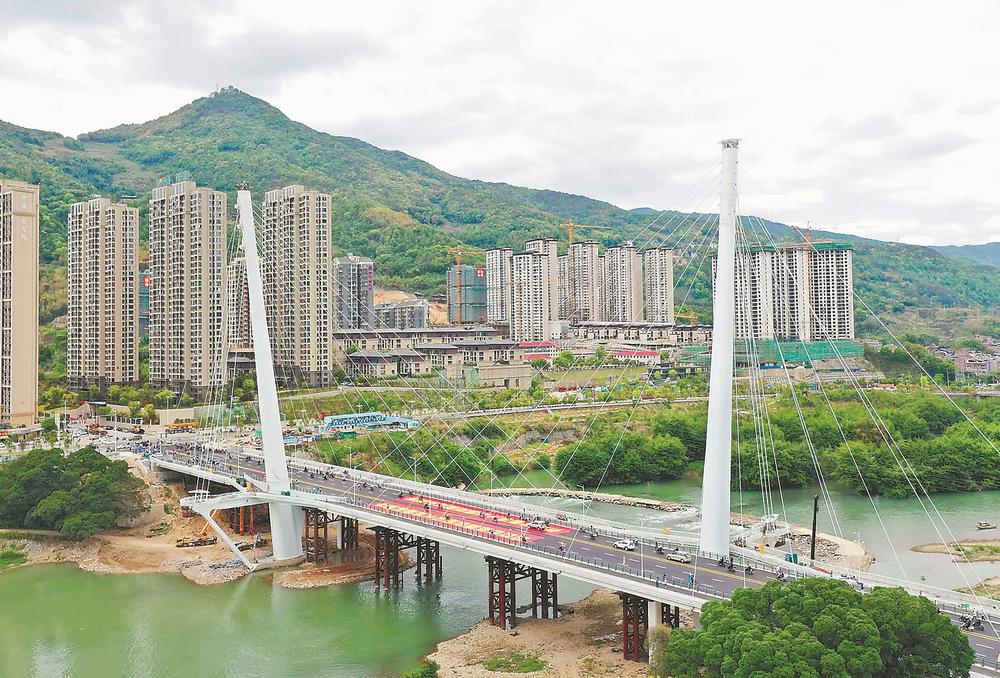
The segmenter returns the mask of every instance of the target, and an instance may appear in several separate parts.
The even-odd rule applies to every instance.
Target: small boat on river
[[[998,525],[984,521],[979,521],[977,524],[977,529],[984,530],[995,529]]]

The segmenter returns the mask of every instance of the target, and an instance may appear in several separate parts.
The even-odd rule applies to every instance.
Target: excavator
[[[208,532],[211,527],[207,520],[204,526],[199,534],[187,537],[181,537],[176,539],[175,546],[179,548],[212,545],[216,544],[218,540],[215,535],[208,536]],[[216,509],[211,512],[213,520],[216,518],[216,513],[222,509]]]

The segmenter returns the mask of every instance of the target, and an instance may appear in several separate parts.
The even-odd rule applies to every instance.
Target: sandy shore
[[[910,550],[921,553],[936,553],[953,555],[953,562],[989,562],[1000,561],[1000,539],[965,539],[957,542],[964,547],[964,551],[956,548],[954,543],[932,543],[914,546]]]
[[[443,678],[493,678],[511,674],[488,671],[483,662],[519,652],[537,657],[546,663],[546,669],[529,675],[547,678],[586,678],[611,675],[625,677],[647,675],[647,665],[623,660],[621,649],[621,602],[610,590],[600,589],[577,603],[560,606],[562,617],[552,620],[531,619],[520,620],[513,631],[504,631],[482,620],[469,632],[451,640],[440,643],[429,659],[440,664],[439,675]]]

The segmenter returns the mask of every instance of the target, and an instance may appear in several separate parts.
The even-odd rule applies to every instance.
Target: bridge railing
[[[694,592],[722,600],[727,597],[714,586],[698,582],[696,576],[686,581],[682,577],[662,575],[658,577],[654,572],[603,558],[582,555],[571,550],[563,551],[553,547],[528,541],[524,542],[497,534],[491,534],[489,525],[471,526],[461,524],[457,521],[443,523],[441,519],[427,517],[387,507],[373,508],[370,501],[347,495],[330,495],[322,492],[295,490],[298,494],[309,496],[319,495],[336,503],[347,503],[357,507],[376,511],[405,521],[414,522],[457,533],[488,543],[498,543],[544,555],[555,560],[566,560],[593,568],[626,576],[652,584],[657,588],[674,588],[687,593]]]

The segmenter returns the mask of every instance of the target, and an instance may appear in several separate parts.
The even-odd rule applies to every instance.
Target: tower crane
[[[462,316],[462,273],[461,266],[463,251],[459,246],[448,248],[447,252],[455,257],[455,275],[456,297],[456,319],[458,325],[462,325],[463,321]]]

